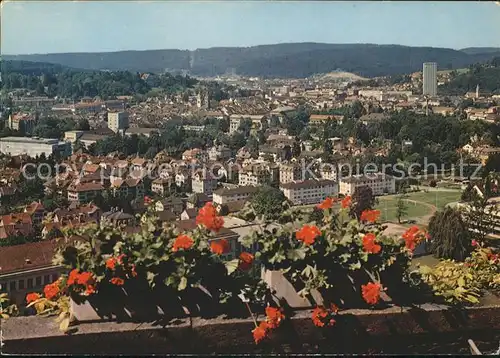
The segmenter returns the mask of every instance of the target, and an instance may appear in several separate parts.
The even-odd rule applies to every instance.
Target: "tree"
[[[351,217],[359,219],[363,211],[373,209],[375,205],[375,198],[372,191],[371,187],[364,185],[366,186],[360,186],[356,188],[352,197],[352,204],[350,210],[350,215]]]
[[[271,187],[266,185],[259,188],[259,190],[254,194],[252,196],[250,200],[251,207],[257,216],[262,217],[266,219],[271,220],[275,219],[279,217],[283,210],[283,205],[287,200],[282,191],[276,188]]]
[[[80,118],[82,119],[79,119],[76,125],[76,128],[77,130],[88,131],[90,130],[90,125],[88,119],[84,118]]]
[[[467,257],[472,250],[471,241],[471,236],[466,224],[463,219],[462,213],[458,210],[448,207],[441,211],[439,211],[434,214],[429,222],[428,229],[431,239],[431,251],[437,258],[452,259],[462,261]]]
[[[483,242],[487,237],[490,234],[494,232],[497,225],[495,219],[498,215],[498,205],[493,203],[488,203],[488,197],[480,197],[479,195],[475,195],[472,202],[469,205],[464,211],[464,220],[470,232],[472,238],[479,242]]]
[[[398,219],[398,223],[401,224],[401,219],[408,214],[408,207],[405,200],[406,200],[407,196],[404,192],[398,196],[398,199],[396,209],[396,215]]]

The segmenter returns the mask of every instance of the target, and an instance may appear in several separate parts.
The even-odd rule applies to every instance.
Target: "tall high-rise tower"
[[[427,95],[434,98],[437,94],[437,63],[433,62],[429,62],[427,63],[423,63],[423,95]]]

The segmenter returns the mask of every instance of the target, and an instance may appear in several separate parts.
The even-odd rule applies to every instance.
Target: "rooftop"
[[[13,137],[8,137],[0,138],[1,143],[2,142],[13,142],[17,143],[38,144],[53,144],[64,143],[66,142],[62,142],[57,139],[44,138],[32,137],[15,137],[11,136]]]

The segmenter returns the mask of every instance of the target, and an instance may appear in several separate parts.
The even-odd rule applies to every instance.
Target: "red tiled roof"
[[[9,273],[38,268],[48,267],[52,266],[52,260],[56,248],[64,245],[64,241],[54,240],[48,240],[39,242],[12,246],[0,247],[0,275]]]

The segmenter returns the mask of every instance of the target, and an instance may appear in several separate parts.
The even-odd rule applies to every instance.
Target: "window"
[[[25,287],[25,281],[23,280],[19,280],[18,282],[18,286],[20,290],[24,289]]]
[[[57,274],[52,274],[52,282],[57,280],[59,278],[59,274],[55,273]]]
[[[16,281],[11,281],[10,284],[9,290],[12,291],[16,291]]]
[[[51,283],[50,280],[50,275],[45,275],[44,278],[44,284],[48,284]]]
[[[29,278],[27,281],[27,287],[28,289],[32,289],[33,287],[33,278]]]
[[[7,284],[5,282],[1,282],[3,283],[0,283],[0,290],[1,292],[5,292],[7,289]]]
[[[42,286],[42,278],[43,277],[40,276],[36,277],[35,282],[36,287],[38,287]]]

